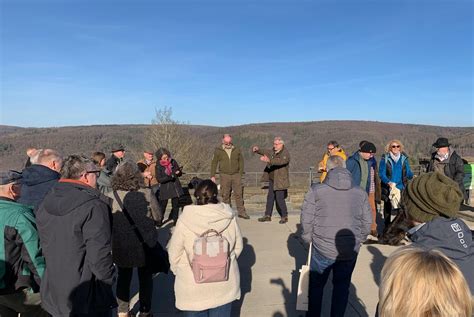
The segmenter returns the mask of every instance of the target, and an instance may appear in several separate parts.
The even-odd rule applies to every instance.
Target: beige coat
[[[237,258],[241,253],[243,246],[242,236],[233,211],[228,204],[219,203],[199,206],[195,205],[186,206],[178,221],[168,246],[169,258],[172,272],[176,275],[174,288],[177,308],[186,311],[200,311],[224,305],[240,298],[240,276]],[[230,257],[231,261],[228,281],[222,282],[199,284],[195,283],[190,264],[192,258],[194,241],[197,236],[209,229],[214,229],[222,233],[229,242],[231,252]]]

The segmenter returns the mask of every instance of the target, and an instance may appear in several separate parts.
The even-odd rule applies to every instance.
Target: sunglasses
[[[400,145],[392,145],[391,148],[400,148]]]

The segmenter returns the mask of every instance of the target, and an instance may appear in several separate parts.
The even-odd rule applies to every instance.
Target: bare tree
[[[204,142],[193,134],[190,130],[187,124],[177,121],[172,118],[172,107],[165,107],[157,110],[151,125],[147,132],[146,144],[156,150],[161,147],[167,148],[172,154],[172,155],[185,170],[191,172],[201,172],[208,169],[210,162],[209,152]]]

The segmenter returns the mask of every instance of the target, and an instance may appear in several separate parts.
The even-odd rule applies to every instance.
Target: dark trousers
[[[118,267],[118,275],[116,293],[118,301],[118,312],[129,312],[130,288],[133,271],[133,268],[126,268]],[[139,289],[139,294],[140,312],[149,312],[151,309],[153,286],[152,274],[150,270],[146,267],[138,267]]]
[[[357,257],[351,260],[346,260],[342,261],[329,259],[320,254],[313,246],[310,265],[309,303],[307,315],[306,316],[317,317],[321,316],[323,294],[324,288],[330,273],[332,270],[333,276],[332,280],[333,284],[333,289],[331,303],[331,317],[343,317],[347,306],[352,273],[355,267]]]
[[[274,182],[270,179],[267,197],[265,216],[270,216],[272,215],[273,207],[276,201],[276,207],[278,212],[280,213],[281,217],[287,217],[288,215],[287,208],[285,200],[286,192],[288,191],[284,190],[274,190]]]
[[[172,209],[169,215],[168,219],[173,219],[176,225],[176,221],[177,222],[179,214],[179,197],[175,197],[171,199],[172,207]],[[164,215],[167,207],[168,201],[169,200],[160,200],[161,212],[162,210],[163,215],[162,219],[164,219]]]

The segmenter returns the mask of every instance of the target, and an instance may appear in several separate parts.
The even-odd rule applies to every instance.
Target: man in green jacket
[[[224,203],[230,204],[232,191],[233,190],[238,212],[238,217],[245,219],[249,219],[250,218],[246,212],[244,205],[243,194],[242,176],[244,172],[244,159],[241,150],[233,145],[232,140],[232,136],[229,134],[224,134],[221,146],[215,149],[211,165],[211,178],[213,182],[216,182],[215,176],[218,165],[219,166],[221,193]]]
[[[0,245],[0,317],[17,317],[19,313],[25,317],[36,317],[49,316],[46,312],[42,310],[39,288],[45,267],[45,260],[41,253],[34,215],[31,207],[17,203],[21,191],[20,188],[21,174],[15,171],[0,172],[0,234],[2,238]]]

